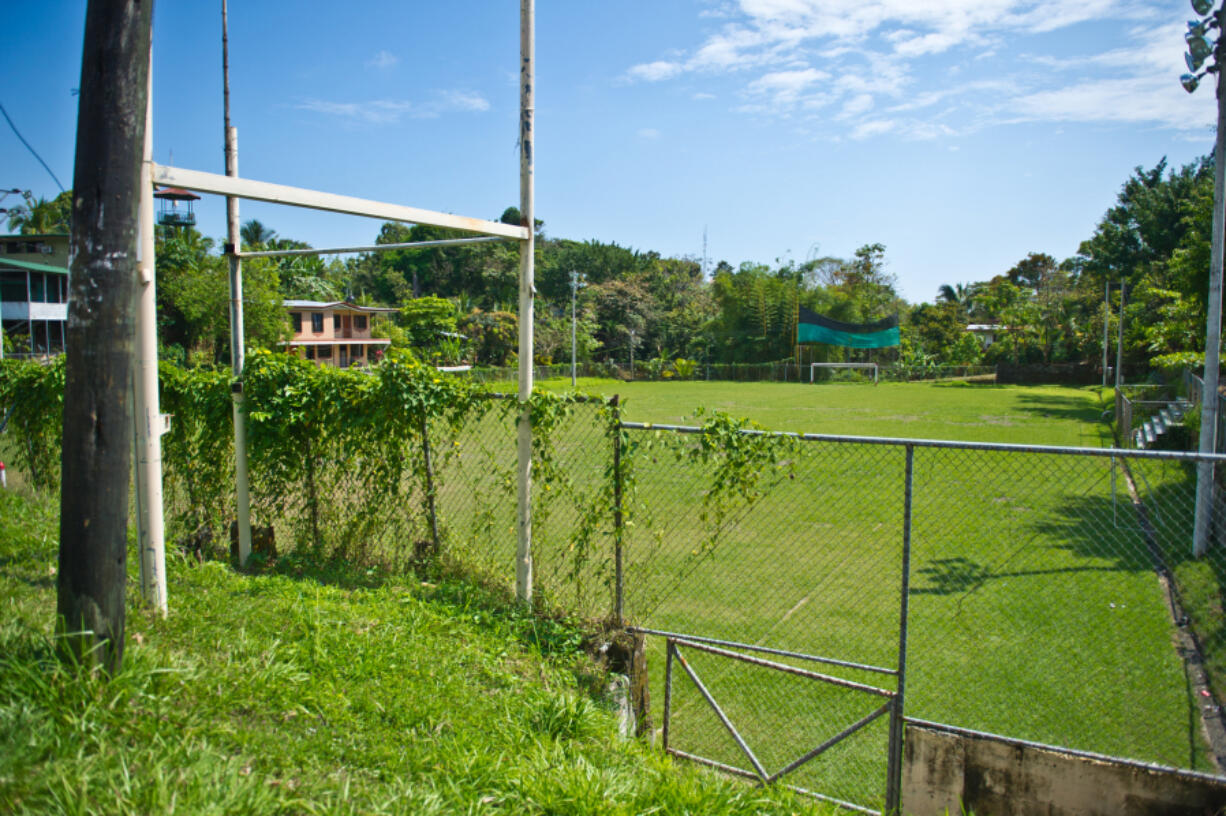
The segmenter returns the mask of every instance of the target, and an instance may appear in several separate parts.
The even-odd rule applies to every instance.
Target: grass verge
[[[168,571],[172,614],[165,621],[140,610],[130,594],[125,668],[111,680],[58,662],[50,629],[55,603],[56,521],[51,503],[0,490],[0,813],[694,813],[747,814],[827,812],[783,791],[759,790],[674,763],[648,747],[616,738],[612,716],[590,691],[603,683],[578,650],[579,634],[558,622],[539,621],[505,606],[492,594],[461,583],[428,584],[344,567],[284,559],[265,575],[241,576],[219,563],[173,563]]]

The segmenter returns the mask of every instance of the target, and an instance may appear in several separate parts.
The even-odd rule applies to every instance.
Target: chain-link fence
[[[721,363],[702,361],[669,361],[658,359],[636,360],[632,370],[628,361],[579,361],[574,368],[577,377],[611,378],[625,380],[671,380],[807,382],[872,382],[873,373],[851,369],[811,369],[810,364],[787,360],[759,363]],[[910,365],[899,363],[881,363],[878,380],[890,382],[912,382],[994,378],[996,366],[949,365]],[[517,379],[517,369],[510,367],[478,367],[463,373],[478,383],[511,383]],[[569,378],[572,369],[569,363],[534,366],[534,379]]]
[[[736,456],[702,456],[702,433],[635,424],[640,441],[631,505],[634,524],[626,543],[626,614],[636,626],[655,633],[680,633],[687,670],[667,666],[665,638],[651,636],[653,700],[669,697],[669,748],[756,776],[774,774],[836,736],[843,740],[781,780],[875,811],[885,805],[891,747],[889,718],[882,716],[848,736],[843,730],[878,711],[882,698],[855,685],[905,693],[906,715],[1051,744],[1186,768],[1215,769],[1214,754],[1226,746],[1209,741],[1217,721],[1215,683],[1226,680],[1221,604],[1226,549],[1219,543],[1204,560],[1191,558],[1195,455],[821,437],[757,436],[776,450],[737,474]],[[837,684],[692,647],[706,639],[742,645],[721,647],[752,656],[762,647],[856,664],[820,664],[816,670],[844,682]],[[814,661],[778,654],[770,660],[812,672]]]
[[[620,422],[615,401],[534,400],[533,558],[537,593],[549,604],[592,618],[619,617],[647,632],[652,698],[670,750],[752,777],[774,779],[871,811],[896,802],[902,716],[1183,768],[1217,770],[1226,755],[1226,738],[1217,707],[1226,683],[1226,514],[1215,506],[1214,539],[1205,558],[1191,557],[1197,455],[1184,453],[1071,449],[765,433],[716,415],[701,429]],[[398,569],[438,557],[511,587],[516,547],[516,399],[494,395],[470,401],[458,414],[439,412],[383,443],[358,416],[341,420],[338,432],[275,446],[279,459],[253,459],[251,475],[256,552],[273,541],[282,553],[301,548]],[[217,551],[226,548],[235,499],[228,481],[233,468],[224,395],[212,408],[181,406],[165,448],[167,541]]]

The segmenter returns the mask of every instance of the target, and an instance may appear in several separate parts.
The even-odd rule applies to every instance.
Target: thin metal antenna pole
[[[229,256],[230,288],[231,363],[234,380],[232,387],[238,537],[238,566],[244,566],[251,552],[250,506],[243,379],[245,360],[245,340],[243,304],[242,263],[237,253],[241,247],[239,219],[239,198],[227,195],[227,240],[226,251]],[[228,56],[228,25],[227,0],[222,0],[223,44],[223,75],[225,160],[226,176],[238,177],[237,132],[231,125]]]
[[[1219,397],[1218,393],[1220,362],[1223,262],[1223,231],[1226,227],[1226,125],[1226,89],[1219,69],[1216,85],[1218,111],[1215,153],[1215,186],[1209,284],[1204,374],[1201,407],[1201,423],[1198,449],[1202,453],[1216,453]],[[1198,559],[1208,551],[1214,501],[1214,464],[1210,461],[1201,461],[1197,467],[1197,485],[1193,553]],[[1223,36],[1219,40],[1215,60],[1218,67],[1223,69]],[[1223,12],[1219,10],[1216,16],[1220,25],[1223,21]]]
[[[532,433],[529,403],[533,386],[534,270],[534,147],[534,54],[535,46],[534,23],[534,0],[521,0],[520,133],[520,206],[522,222],[528,234],[520,243],[518,384],[520,411],[518,426],[518,533],[516,563],[516,589],[518,601],[531,603],[533,591],[531,504]]]
[[[134,371],[137,510],[141,589],[143,600],[164,617],[168,613],[165,565],[161,438],[166,426],[159,405],[156,297],[156,269],[152,167],[152,54],[150,49],[145,129],[138,216],[140,249],[138,261],[136,363]]]

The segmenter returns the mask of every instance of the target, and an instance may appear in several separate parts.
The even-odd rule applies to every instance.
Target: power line
[[[0,111],[17,137],[25,146],[51,176],[59,188],[61,193],[66,191],[64,187],[52,170],[20,133],[4,108],[0,103]]]

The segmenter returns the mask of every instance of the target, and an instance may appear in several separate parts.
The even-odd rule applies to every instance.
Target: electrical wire
[[[18,130],[2,104],[0,104],[0,114],[2,114],[17,137],[51,176],[59,188],[61,193],[65,192],[65,188],[51,169],[32,146],[26,140]]]

